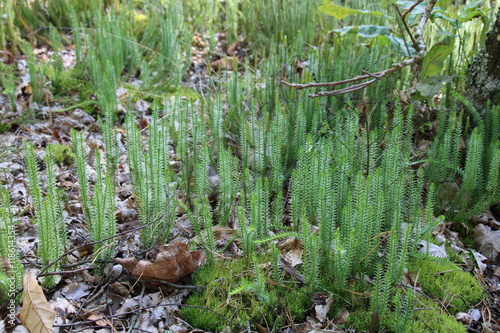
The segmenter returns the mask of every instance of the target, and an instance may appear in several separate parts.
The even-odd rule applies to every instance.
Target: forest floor
[[[176,279],[174,283],[163,282],[147,284],[125,269],[128,263],[108,262],[102,272],[96,268],[90,255],[93,251],[80,201],[75,167],[70,163],[54,165],[57,185],[63,191],[65,222],[68,230],[67,249],[72,251],[57,278],[57,286],[45,295],[56,314],[54,332],[204,332],[192,326],[179,315],[189,293],[197,292],[189,275]],[[23,151],[23,141],[32,142],[37,156],[42,163],[47,145],[55,143],[71,146],[70,129],[80,130],[89,147],[88,154],[92,157],[94,150],[104,150],[103,136],[97,117],[78,107],[71,107],[53,98],[49,85],[45,90],[44,103],[33,103],[26,58],[0,51],[1,61],[5,64],[16,63],[19,80],[15,94],[15,110],[9,110],[1,106],[11,103],[6,95],[0,95],[0,110],[6,123],[11,123],[12,127],[0,135],[1,152],[0,169],[0,182],[10,191],[13,212],[18,223],[18,245],[24,265],[39,273],[43,269],[35,253],[39,242],[33,218],[33,206],[30,198]],[[483,331],[494,332],[500,325],[500,268],[486,258],[492,256],[491,251],[500,252],[500,223],[490,211],[472,220],[475,229],[487,230],[476,238],[477,247],[488,253],[464,251],[464,265],[475,273],[484,288],[484,297],[480,303],[469,309],[464,319],[471,332]],[[133,202],[129,168],[126,163],[127,153],[123,139],[127,134],[119,125],[118,136],[120,155],[117,171],[117,209],[118,241],[115,249],[121,256],[140,253],[138,211]],[[233,55],[244,56],[249,52],[241,42],[229,46],[221,33],[214,57],[208,59],[200,47],[193,47],[192,65],[183,80],[183,86],[202,93],[206,83],[221,80],[217,74],[207,75],[208,67],[223,73],[232,70]],[[308,309],[305,322],[289,321],[287,325],[280,328],[279,332],[343,332],[352,331],[338,316],[325,321],[319,314],[323,311],[320,303]],[[124,101],[134,92],[121,86],[116,92],[119,118],[123,121],[125,107],[140,116],[138,123],[144,130],[151,122],[151,104],[144,100],[135,98],[133,104]],[[179,211],[168,244],[192,242],[195,234],[187,215]],[[431,248],[438,254],[447,244],[461,249],[465,248],[457,233],[453,231],[453,222],[438,226],[434,233],[441,245]],[[203,264],[202,258],[195,258],[197,254],[183,248],[173,255],[180,265],[187,265],[186,256],[196,261],[188,270],[193,271]],[[47,46],[34,50],[39,62],[50,61],[51,51]],[[73,49],[67,48],[64,52],[64,67],[71,68],[76,62]],[[228,228],[216,233],[220,248],[228,245],[227,234],[232,231]],[[0,331],[25,332],[18,321],[14,327],[4,322]],[[150,257],[167,250],[156,246],[143,256]],[[88,173],[94,174],[101,161],[91,161]],[[173,167],[176,163],[174,147],[170,148]],[[267,328],[257,324],[258,332],[270,332]],[[217,175],[213,173],[211,181],[217,183]],[[232,248],[235,256],[239,248]],[[205,309],[212,312],[218,309]],[[129,82],[132,86],[138,82]]]

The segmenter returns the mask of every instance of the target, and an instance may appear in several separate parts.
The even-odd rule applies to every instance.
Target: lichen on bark
[[[467,70],[467,89],[466,96],[475,106],[481,109],[489,100],[494,104],[500,104],[500,9],[492,28],[488,33],[486,39],[485,44],[477,54]]]

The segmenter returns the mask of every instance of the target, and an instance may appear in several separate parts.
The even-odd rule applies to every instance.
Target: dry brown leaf
[[[237,58],[235,57],[225,57],[227,58],[222,58],[218,60],[211,62],[211,66],[214,71],[225,70],[233,70],[233,62],[236,61],[237,63]]]
[[[43,292],[38,283],[35,273],[28,271],[23,278],[23,298],[22,302],[23,304],[19,314],[19,318],[24,327],[28,329],[32,333],[38,333],[53,332],[52,326],[53,327],[55,316],[55,312],[47,301]]]
[[[336,316],[333,321],[334,324],[337,325],[344,325],[350,315],[350,313],[344,308],[341,313]]]
[[[489,259],[492,264],[498,264],[500,261],[500,231],[492,231],[491,228],[482,224],[479,224],[474,227],[474,241],[476,242],[478,251]]]
[[[280,256],[279,266],[294,278],[299,281],[303,283],[305,283],[305,280],[302,274],[297,270],[290,265],[284,258]]]
[[[112,331],[112,332],[116,333],[118,332],[109,319],[108,319],[102,314],[93,314],[88,317],[88,319],[94,321],[98,326],[105,327],[110,327]]]
[[[237,55],[238,51],[238,46],[239,48],[240,43],[241,42],[237,41],[235,42],[229,46],[227,52],[226,52],[229,56],[233,56]]]
[[[296,237],[289,237],[291,238],[287,238],[281,241],[277,244],[278,249],[282,250],[283,251],[288,251],[296,249],[301,249],[302,247],[302,245],[300,239]]]
[[[151,261],[147,260],[138,260],[134,258],[117,258],[116,261],[131,272],[132,276],[145,280],[161,280],[173,283],[177,282],[184,277],[194,272],[202,263],[206,254],[202,251],[194,251],[190,252],[188,246],[180,242],[169,245],[160,245],[159,252],[155,259]]]

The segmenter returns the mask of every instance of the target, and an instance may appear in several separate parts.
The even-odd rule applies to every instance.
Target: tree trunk
[[[500,10],[498,11],[496,20],[492,28],[488,33],[486,39],[485,44],[477,54],[467,70],[467,86],[466,97],[477,107],[481,109],[485,106],[488,99],[494,104],[500,104]]]

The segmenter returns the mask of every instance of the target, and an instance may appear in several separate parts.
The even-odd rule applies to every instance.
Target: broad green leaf
[[[385,36],[389,41],[393,49],[398,53],[405,56],[409,57],[413,57],[417,55],[418,54],[409,41],[404,42],[406,41],[404,39],[391,35],[387,35],[389,36]]]
[[[403,10],[407,10],[408,9],[415,4],[415,1],[407,1],[400,0],[402,1],[396,1],[396,4],[400,5]],[[425,10],[426,4],[427,3],[423,2],[419,4],[412,10],[411,14],[420,14],[424,12]]]
[[[463,23],[471,20],[478,17],[484,17],[485,15],[483,11],[481,10],[476,10],[474,11],[468,12],[467,15],[460,17],[458,21],[459,23]]]
[[[341,28],[333,30],[333,31],[338,33],[342,36],[348,33],[357,33],[360,37],[369,38],[376,38],[383,45],[391,45],[394,51],[405,56],[410,57],[416,56],[418,54],[412,46],[410,42],[405,43],[404,39],[395,36],[391,34],[390,28],[385,26],[369,25],[360,25],[358,26],[348,26]]]
[[[425,55],[423,62],[421,75],[424,77],[430,77],[439,74],[443,67],[444,62],[446,59],[452,52],[454,48],[453,44],[455,40],[450,38],[446,38],[441,41],[432,46],[432,47]]]
[[[463,8],[466,12],[467,13],[474,11],[481,7],[483,4],[484,0],[475,0],[473,1],[469,1]]]
[[[361,10],[349,8],[341,6],[331,4],[328,0],[325,0],[319,8],[320,11],[322,11],[330,16],[332,16],[337,19],[343,19],[348,16],[358,14],[365,15],[369,15],[382,16],[383,14],[382,12],[374,11]]]
[[[440,0],[436,3],[436,7],[438,7],[446,10],[449,7],[451,0]]]
[[[358,27],[358,35],[362,37],[369,38],[378,37],[376,36],[385,35],[389,35],[390,33],[390,28],[386,26],[368,25],[361,25],[359,26]]]
[[[416,90],[420,93],[420,95],[426,98],[432,97],[438,93],[445,83],[450,83],[457,76],[454,75],[450,76],[434,76],[423,79],[418,82],[416,86]]]
[[[457,19],[455,18],[456,14],[448,12],[433,12],[431,16],[434,20],[434,18],[438,18],[448,22],[454,25],[458,24],[457,23]],[[450,17],[447,15],[451,15],[455,17]]]
[[[360,25],[358,26],[346,26],[346,27],[333,30],[332,31],[340,33],[340,35],[344,35],[348,33],[358,33],[359,37],[372,38],[382,35],[390,35],[390,28],[386,26],[368,25]]]

